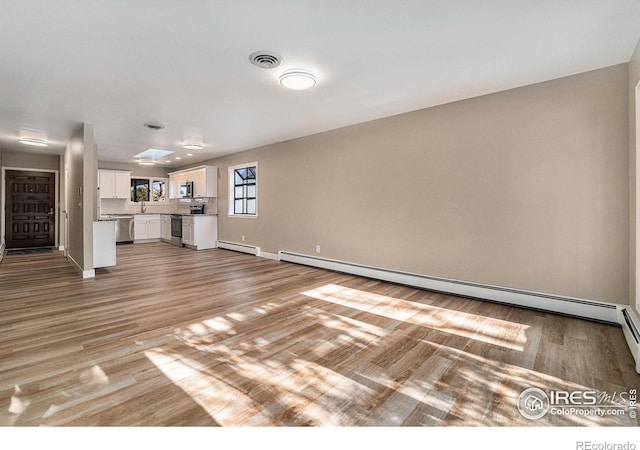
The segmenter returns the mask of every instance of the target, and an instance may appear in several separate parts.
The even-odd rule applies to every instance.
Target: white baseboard
[[[269,259],[279,261],[279,256],[280,255],[276,254],[262,251],[261,250],[257,256],[267,259]]]
[[[619,318],[619,322],[622,328],[624,336],[635,361],[635,371],[640,374],[640,321],[631,307],[625,306],[621,306],[618,308]]]
[[[95,269],[87,270],[83,270],[83,268],[69,255],[68,254],[67,258],[71,263],[75,270],[79,273],[80,273],[83,279],[92,278],[96,277],[95,276]]]
[[[284,251],[279,251],[279,260],[295,263],[387,281],[405,285],[462,296],[488,300],[511,305],[553,312],[610,323],[619,324],[618,305],[609,303],[521,290],[429,276],[346,262]]]
[[[249,254],[263,258],[268,259],[279,261],[279,254],[277,254],[261,251],[260,247],[255,246],[241,243],[237,243],[228,241],[222,241],[218,240],[218,248],[240,252]]]
[[[244,244],[227,241],[222,241],[218,240],[218,248],[240,252],[254,255],[255,256],[260,256],[260,248],[255,246]]]

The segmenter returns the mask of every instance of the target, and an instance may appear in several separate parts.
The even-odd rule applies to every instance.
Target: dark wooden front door
[[[55,174],[44,172],[20,171],[6,170],[6,213],[5,240],[7,248],[51,247],[55,245]]]

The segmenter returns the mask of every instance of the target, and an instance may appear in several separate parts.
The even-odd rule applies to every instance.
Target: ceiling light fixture
[[[308,89],[316,85],[317,79],[311,72],[303,69],[293,69],[286,71],[279,76],[279,82],[282,87],[293,90],[303,90]]]
[[[183,148],[189,150],[199,150],[203,149],[203,145],[198,143],[192,142],[188,142],[183,145]]]
[[[188,157],[192,157],[194,155],[192,153],[188,153],[187,155]]]
[[[152,160],[146,159],[142,159],[138,161],[139,165],[150,166],[155,164],[156,163]]]
[[[178,160],[182,159],[180,158],[182,157],[177,156],[173,159]]]
[[[20,138],[18,142],[27,145],[43,147],[47,147],[49,145],[48,144],[45,140],[33,138]]]

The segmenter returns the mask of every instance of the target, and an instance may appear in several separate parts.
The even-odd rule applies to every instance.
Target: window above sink
[[[168,203],[168,195],[167,191],[168,187],[168,179],[164,178],[149,177],[131,176],[130,183],[130,200],[132,203],[147,202],[154,204]]]

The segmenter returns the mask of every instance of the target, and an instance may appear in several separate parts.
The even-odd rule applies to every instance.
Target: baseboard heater
[[[323,258],[284,251],[279,251],[279,260],[377,279],[439,292],[486,300],[534,309],[558,313],[614,324],[619,324],[618,305],[575,298],[565,297],[521,290],[429,276]]]
[[[219,248],[250,254],[257,256],[260,256],[260,249],[259,247],[243,244],[226,241],[222,241],[218,240],[218,246]]]
[[[638,321],[633,311],[627,308],[620,308],[620,316],[619,320],[622,327],[625,338],[630,349],[636,364],[635,367],[636,372],[640,373],[640,321]]]

